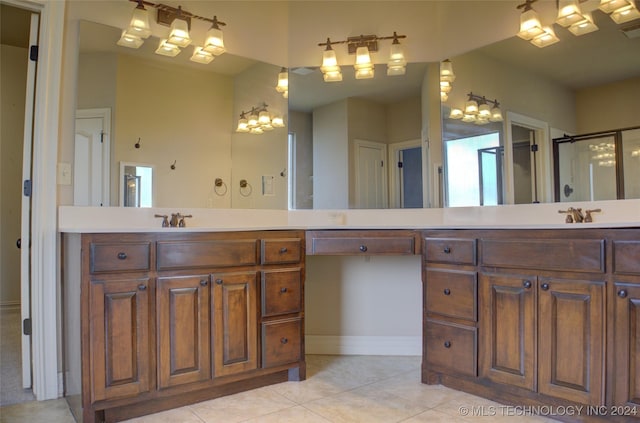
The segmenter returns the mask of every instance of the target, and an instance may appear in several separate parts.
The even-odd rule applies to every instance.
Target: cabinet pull
[[[288,343],[288,339],[285,337],[284,337],[280,339],[281,344],[286,344]]]
[[[216,284],[220,285],[223,284],[223,280],[221,279],[217,279],[215,280]]]
[[[281,248],[280,248],[279,252],[282,254],[289,252],[288,251],[287,247],[283,247]]]
[[[202,286],[206,286],[208,285],[208,281],[203,279],[203,280],[200,281],[200,285]]]
[[[447,246],[447,248],[446,246],[443,250],[443,252],[446,254],[450,254],[451,252],[451,248]]]
[[[281,293],[285,293],[289,290],[285,287],[282,287],[280,290]]]
[[[444,347],[446,348],[450,348],[451,346],[451,342],[449,341],[445,341],[444,343]]]
[[[141,285],[138,285],[138,289],[141,291],[142,291],[146,290],[147,286],[143,284],[139,284]]]
[[[359,248],[360,251],[362,252],[366,252],[368,249],[366,245],[361,245]]]
[[[628,294],[626,290],[624,289],[622,289],[618,291],[617,295],[621,298],[626,298]]]
[[[541,285],[541,289],[545,291],[547,291],[549,289],[549,285],[548,283],[544,283]]]
[[[125,260],[127,258],[127,254],[124,252],[120,252],[117,254],[117,258],[121,260]]]
[[[527,289],[529,289],[533,286],[532,285],[531,281],[527,280],[524,280],[523,283],[523,287]]]
[[[445,296],[446,294],[447,296],[451,294],[451,293],[450,289],[446,288],[446,290],[445,288],[443,292]]]

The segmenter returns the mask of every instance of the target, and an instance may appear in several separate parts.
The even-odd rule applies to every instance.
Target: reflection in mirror
[[[275,89],[281,67],[229,54],[218,56],[209,64],[191,63],[191,47],[186,47],[177,57],[165,57],[154,53],[159,41],[150,36],[138,50],[115,45],[121,34],[120,29],[81,20],[78,74],[77,107],[81,109],[111,109],[111,125],[107,131],[112,146],[105,156],[110,169],[110,205],[121,205],[119,162],[146,163],[154,167],[153,182],[156,187],[153,198],[153,207],[207,208],[249,207],[264,208],[286,208],[287,191],[286,178],[277,178],[273,196],[265,196],[257,188],[249,198],[238,199],[238,190],[216,191],[215,179],[230,181],[229,188],[236,186],[235,179],[247,179],[256,187],[262,175],[278,175],[287,164],[287,128],[277,128],[263,135],[235,134],[237,121],[242,110],[249,110],[257,104],[267,103],[271,113],[285,114],[288,102]]]
[[[423,126],[422,93],[427,63],[409,63],[404,76],[386,76],[386,65],[377,65],[374,79],[356,80],[352,66],[342,66],[343,81],[326,83],[319,68],[299,68],[290,70],[289,85],[289,122],[291,150],[295,155],[291,169],[294,188],[292,192],[292,207],[322,209],[403,207],[422,207],[425,153],[421,142]],[[401,162],[408,166],[397,166]]]
[[[600,30],[577,37],[564,28],[555,28],[560,42],[544,48],[539,48],[515,37],[451,58],[456,76],[449,97],[442,105],[445,176],[445,205],[517,204],[565,200],[554,198],[554,182],[552,160],[552,139],[568,134],[592,133],[639,126],[640,122],[639,108],[640,82],[640,38],[630,38],[606,14],[594,10],[593,17]],[[462,108],[470,92],[498,100],[506,120],[501,124],[477,125],[450,118],[452,108]],[[593,199],[616,198],[615,184],[608,188],[606,194],[596,195]],[[499,140],[488,146],[482,141],[489,134],[496,134]],[[588,179],[573,182],[588,187]],[[462,155],[459,146],[467,143],[467,148]],[[465,180],[460,179],[461,169],[466,169]],[[571,170],[563,166],[560,175]],[[576,200],[577,190],[570,198]],[[578,198],[589,199],[589,194]]]
[[[142,164],[134,163],[120,162],[120,205],[126,207],[153,207],[153,166]]]

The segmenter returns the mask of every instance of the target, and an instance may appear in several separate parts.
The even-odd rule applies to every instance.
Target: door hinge
[[[29,57],[31,61],[36,61],[38,60],[39,46],[35,45],[31,45],[30,48]]]
[[[403,162],[399,161],[397,164],[398,169],[399,168],[403,168]]]
[[[31,180],[24,180],[23,187],[23,195],[27,197],[30,197],[32,194],[32,184]]]
[[[531,152],[537,152],[538,150],[538,146],[537,144],[533,144],[532,146],[531,144]]]
[[[26,335],[31,335],[32,333],[32,322],[30,318],[28,318],[23,320],[23,334]]]

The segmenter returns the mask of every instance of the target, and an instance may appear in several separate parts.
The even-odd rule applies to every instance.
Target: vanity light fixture
[[[543,27],[544,33],[541,34],[533,38],[530,42],[534,45],[541,48],[551,45],[555,43],[559,42],[559,39],[556,35],[552,27],[550,26]],[[571,30],[573,26],[568,29]]]
[[[538,0],[525,0],[525,3],[518,5],[516,9],[524,9],[520,17],[520,29],[517,34],[521,39],[530,40],[544,32],[537,12],[532,7],[532,3]]]
[[[629,22],[636,19],[640,18],[640,12],[631,2],[629,5],[621,7],[622,8],[617,9],[610,14],[611,18],[618,24]]]
[[[583,13],[583,19],[573,24],[567,29],[575,35],[578,36],[593,32],[599,29],[594,23],[591,13]]]
[[[453,69],[452,62],[448,59],[446,59],[440,63],[440,92],[441,102],[444,102],[448,100],[448,95],[452,89],[452,84],[455,80],[455,75]]]
[[[629,0],[601,0],[598,8],[605,13],[609,14],[623,7],[627,6],[631,4]]]
[[[288,72],[287,68],[283,67],[282,67],[278,75],[278,80],[276,88],[276,91],[282,94],[284,98],[288,98]]]
[[[219,27],[227,24],[218,20],[215,15],[212,19],[196,15],[184,10],[179,5],[177,8],[160,3],[155,3],[144,0],[128,0],[137,3],[132,18],[127,29],[123,31],[122,35],[117,44],[121,46],[132,48],[139,48],[151,33],[149,22],[149,13],[145,6],[157,9],[156,20],[159,24],[170,26],[170,32],[167,38],[162,40],[156,50],[157,54],[173,57],[180,53],[181,49],[192,43],[189,32],[193,20],[209,21],[212,25],[207,34],[203,47],[195,47],[191,60],[199,63],[206,64],[211,62],[215,56],[225,52],[222,33]]]
[[[261,134],[266,131],[270,131],[275,128],[284,127],[284,121],[281,115],[272,115],[267,108],[268,106],[265,102],[260,105],[254,106],[248,111],[242,111],[239,118],[236,132],[242,133]]]
[[[451,108],[449,116],[450,119],[460,119],[464,122],[473,123],[480,125],[488,124],[490,122],[499,122],[503,120],[503,117],[497,100],[487,100],[485,96],[480,96],[472,93],[468,93],[469,98],[465,105],[464,109],[458,108]]]
[[[558,13],[556,23],[564,27],[568,27],[585,19],[582,13],[578,4],[577,0],[559,0],[558,9]]]
[[[398,39],[406,38],[406,35],[398,35],[395,31],[392,36],[380,37],[373,35],[362,35],[355,37],[348,37],[347,40],[336,41],[332,41],[328,37],[325,43],[319,43],[318,46],[324,46],[322,64],[320,68],[325,82],[337,82],[342,81],[342,75],[340,67],[338,63],[336,53],[331,46],[337,44],[347,44],[347,49],[349,54],[355,54],[356,58],[354,66],[356,79],[366,79],[373,78],[375,73],[374,65],[371,59],[371,52],[378,52],[378,40],[393,40],[390,50],[390,56],[387,66],[387,76],[405,75],[406,69],[406,59],[401,45]]]

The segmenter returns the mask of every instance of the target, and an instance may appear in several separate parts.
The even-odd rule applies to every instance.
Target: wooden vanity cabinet
[[[81,325],[82,409],[83,422],[118,421],[281,381],[305,379],[303,323],[304,252],[304,231],[248,231],[244,232],[210,233],[81,234],[80,244],[80,296],[64,300],[80,302]]]

